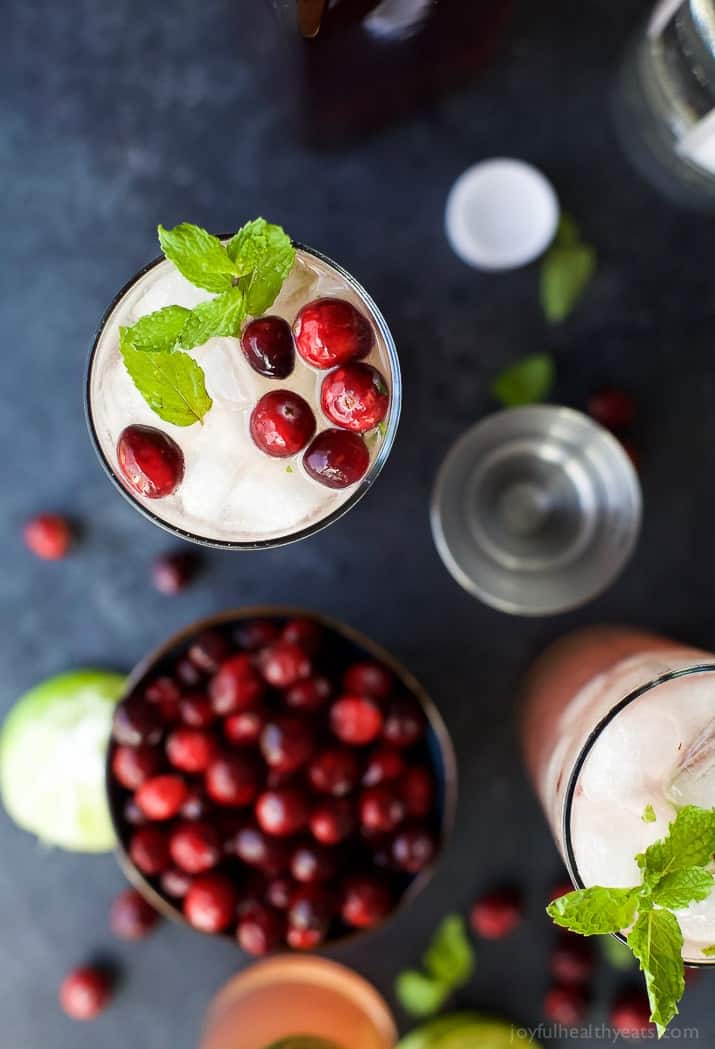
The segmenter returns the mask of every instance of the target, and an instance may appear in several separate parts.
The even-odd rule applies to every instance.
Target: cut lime
[[[538,1046],[526,1030],[499,1019],[485,1017],[465,1012],[445,1016],[424,1025],[407,1035],[399,1044],[397,1049],[509,1049],[514,1046]]]
[[[8,813],[15,822],[47,843],[72,851],[99,852],[111,850],[115,840],[107,805],[105,785],[105,759],[115,704],[122,691],[125,679],[120,675],[98,670],[78,670],[56,676],[35,687],[18,700],[6,718],[0,736],[0,794]]]

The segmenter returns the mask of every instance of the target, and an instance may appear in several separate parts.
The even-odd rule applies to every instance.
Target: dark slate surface
[[[515,741],[514,708],[518,676],[539,647],[569,626],[599,620],[633,620],[708,646],[714,644],[713,473],[713,222],[675,210],[636,177],[618,149],[607,108],[614,61],[647,5],[640,1],[525,4],[508,52],[483,82],[400,128],[326,158],[296,145],[284,107],[257,71],[269,61],[260,35],[243,28],[251,0],[149,4],[134,0],[77,0],[73,5],[15,0],[5,17],[6,43],[0,76],[3,188],[4,363],[0,373],[3,482],[1,708],[38,679],[71,666],[89,664],[128,668],[151,646],[194,617],[234,604],[262,601],[301,602],[347,619],[390,647],[424,680],[444,711],[460,752],[462,796],[457,833],[437,877],[418,904],[373,938],[335,953],[388,989],[396,969],[415,960],[439,917],[497,878],[516,876],[529,888],[530,920],[513,939],[480,949],[478,974],[464,1001],[538,1024],[551,931],[540,911],[545,892],[559,872],[559,861],[522,772]],[[381,302],[399,343],[406,383],[404,419],[394,453],[376,489],[345,521],[297,547],[252,555],[210,554],[200,583],[176,600],[162,598],[149,585],[147,566],[168,541],[118,497],[100,471],[85,433],[81,397],[83,368],[96,321],[120,284],[155,251],[154,225],[189,219],[217,230],[230,228],[261,212],[346,264]],[[595,383],[615,380],[639,391],[646,519],[638,554],[616,587],[581,613],[538,622],[509,618],[482,607],[452,583],[433,550],[426,517],[433,472],[455,436],[488,409],[487,381],[500,367],[527,351],[549,347],[559,358],[558,398],[579,406]],[[167,925],[145,945],[128,948],[110,942],[106,905],[123,881],[112,858],[82,858],[44,851],[3,816],[0,820],[0,1008],[4,1043],[24,1049],[143,1046],[149,1049],[191,1049],[210,993],[244,961],[230,946]],[[494,154],[517,154],[544,167],[600,252],[601,268],[589,299],[562,331],[547,332],[536,305],[536,270],[481,277],[453,257],[441,232],[444,198],[454,177],[475,159]],[[123,992],[101,1021],[82,1029],[60,1015],[55,992],[66,967],[107,949],[127,967]],[[25,553],[18,534],[25,515],[48,506],[71,511],[85,524],[84,542],[71,561],[48,567]],[[681,1021],[699,1026],[703,1045],[713,1042],[712,986],[705,976],[687,994]],[[605,980],[591,1018],[604,1019]]]

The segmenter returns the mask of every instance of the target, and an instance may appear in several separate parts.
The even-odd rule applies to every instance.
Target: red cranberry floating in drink
[[[264,682],[255,668],[252,657],[244,653],[233,657],[222,663],[216,675],[211,682],[209,689],[214,711],[221,717],[256,705],[261,698],[265,690]]]
[[[68,552],[73,538],[71,526],[67,519],[57,514],[46,513],[38,515],[26,523],[23,530],[23,538],[28,549],[38,557],[45,560],[58,560],[64,558]]]
[[[319,369],[325,369],[367,356],[373,346],[373,332],[371,326],[363,314],[350,303],[342,299],[326,297],[310,302],[300,310],[294,323],[293,330],[298,351],[307,363]]]
[[[228,742],[237,746],[251,746],[257,743],[268,718],[267,711],[259,709],[250,709],[227,716],[223,723],[223,733]]]
[[[130,888],[120,893],[115,899],[110,910],[110,927],[113,933],[120,938],[128,940],[137,940],[143,938],[155,927],[159,920],[159,914],[143,897],[136,889]]]
[[[283,701],[287,707],[297,711],[314,712],[324,705],[330,697],[332,690],[331,682],[325,677],[321,676],[316,676],[298,681],[284,692]]]
[[[193,553],[186,551],[180,551],[162,555],[155,560],[152,567],[152,580],[155,588],[160,592],[168,596],[172,596],[184,590],[192,581],[198,570],[198,560]]]
[[[436,855],[437,843],[434,834],[426,828],[414,826],[405,828],[398,832],[393,840],[391,853],[393,861],[398,868],[410,874],[417,874],[430,864]]]
[[[217,865],[222,855],[222,848],[217,831],[212,825],[204,821],[197,820],[181,824],[172,831],[169,840],[169,851],[172,860],[180,869],[190,874],[198,874],[209,870]]]
[[[285,379],[293,372],[295,361],[295,352],[292,333],[289,324],[281,317],[270,315],[252,320],[244,330],[241,337],[241,345],[244,356],[254,371],[268,378]]]
[[[165,835],[158,827],[146,826],[136,830],[130,839],[129,852],[130,858],[138,869],[144,874],[150,877],[160,874],[169,864],[169,857],[168,844]]]
[[[259,780],[256,764],[250,757],[241,753],[228,753],[213,759],[206,772],[205,779],[206,791],[211,799],[220,805],[230,807],[241,807],[250,804],[256,796]]]
[[[179,812],[188,795],[188,789],[184,780],[180,776],[167,774],[153,777],[142,784],[135,794],[135,799],[140,809],[148,819],[160,821],[171,819]]]
[[[368,364],[352,363],[336,369],[328,374],[323,381],[321,389],[321,406],[324,413],[335,426],[362,434],[374,428],[385,418],[389,405],[389,392],[384,379],[378,370]]]
[[[343,883],[341,909],[341,915],[346,924],[359,928],[368,928],[374,926],[387,917],[393,906],[392,895],[388,882],[381,876],[374,874],[358,874],[348,876]]]
[[[297,847],[292,854],[290,864],[290,872],[295,880],[302,883],[323,883],[329,881],[334,875],[336,871],[336,865],[332,850],[323,847],[314,843],[308,842]]]
[[[303,719],[293,716],[279,716],[271,719],[266,725],[261,735],[260,746],[265,761],[273,769],[282,773],[293,773],[306,762],[313,752],[315,743],[312,731]]]
[[[319,802],[312,810],[309,823],[311,832],[318,842],[330,846],[335,845],[348,838],[354,831],[356,823],[353,805],[346,799],[334,799],[330,798]]]
[[[277,948],[281,941],[284,931],[284,921],[281,916],[269,907],[258,904],[252,907],[248,914],[240,919],[237,929],[237,939],[240,946],[246,953],[256,956],[262,956]]]
[[[311,672],[311,663],[309,657],[302,648],[295,644],[287,641],[279,641],[263,649],[258,656],[258,667],[264,678],[272,687],[284,689],[290,687],[298,681],[309,676]]]
[[[334,702],[330,711],[330,726],[334,734],[345,743],[353,745],[362,745],[372,742],[379,734],[383,726],[383,716],[377,704],[368,697],[345,695]]]
[[[575,1026],[581,1023],[585,1016],[588,1003],[587,996],[581,988],[571,987],[555,986],[548,992],[544,1001],[544,1016],[553,1023],[565,1026]]]
[[[211,872],[196,877],[183,900],[184,915],[190,924],[201,931],[208,933],[218,933],[230,926],[234,920],[238,903],[238,893],[232,881],[227,875],[215,872]]]
[[[350,793],[358,784],[360,777],[360,769],[357,757],[353,751],[343,747],[333,747],[321,751],[310,763],[308,769],[308,776],[311,786],[318,792],[338,797],[342,797]]]
[[[303,829],[307,822],[309,814],[308,802],[303,792],[296,788],[285,787],[264,791],[257,800],[255,808],[257,820],[264,831],[269,834],[281,837],[291,836]]]
[[[317,482],[334,489],[343,489],[358,482],[365,474],[369,466],[370,456],[367,446],[359,435],[347,430],[325,429],[317,435],[304,453],[303,464],[307,474]]]
[[[393,746],[401,748],[411,747],[421,739],[425,730],[425,717],[420,707],[414,700],[404,697],[390,702],[385,711],[382,733],[384,739]]]
[[[156,774],[161,766],[161,755],[154,746],[143,746],[133,747],[121,745],[115,749],[111,762],[112,773],[117,781],[128,790],[135,790],[150,777]]]
[[[396,788],[388,783],[364,789],[360,797],[359,806],[359,814],[361,826],[369,832],[388,833],[396,829],[405,818],[406,811],[405,806]]]
[[[283,458],[293,456],[302,450],[309,442],[316,430],[315,416],[307,402],[295,392],[288,390],[277,390],[265,394],[258,402],[250,417],[250,430],[254,443],[264,452],[272,457]]]
[[[166,745],[167,756],[174,767],[190,774],[195,774],[204,772],[215,755],[217,747],[216,740],[206,730],[182,726],[174,729],[167,738]]]
[[[470,913],[470,923],[473,930],[476,934],[487,939],[500,939],[512,932],[521,922],[523,906],[521,896],[517,890],[509,887],[487,893],[475,902]]]
[[[153,427],[142,425],[132,425],[125,428],[120,435],[117,444],[117,456],[119,468],[130,488],[140,495],[150,499],[159,499],[172,494],[181,483],[184,473],[184,457],[180,448],[168,435]]]
[[[112,989],[110,979],[107,973],[93,965],[74,969],[63,981],[59,994],[61,1007],[67,1015],[76,1020],[84,1021],[93,1019],[103,1011],[110,1001]]]
[[[613,387],[607,387],[595,393],[589,398],[587,407],[588,413],[593,419],[608,430],[619,433],[626,429],[633,423],[636,412],[636,405],[632,395],[621,389]]]

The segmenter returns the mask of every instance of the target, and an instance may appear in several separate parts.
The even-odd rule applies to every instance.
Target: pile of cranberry
[[[374,342],[373,329],[364,315],[345,299],[321,298],[307,303],[299,312],[292,327],[280,316],[269,315],[251,321],[240,336],[243,355],[254,371],[269,379],[284,380],[295,370],[295,349],[308,365],[321,371],[331,369],[321,383],[320,403],[323,414],[332,425],[316,433],[317,423],[313,409],[303,397],[288,388],[275,389],[261,396],[250,416],[250,432],[255,445],[270,457],[287,459],[302,453],[303,469],[312,479],[332,489],[343,489],[358,482],[368,470],[371,455],[362,435],[382,424],[389,408],[389,391],[384,378],[377,369],[360,361],[370,353]],[[133,424],[122,431],[117,446],[118,467],[131,488],[146,498],[162,498],[176,491],[184,476],[184,455],[176,442],[157,428]]]
[[[234,934],[245,951],[259,956],[284,944],[306,950],[352,930],[370,928],[388,917],[415,876],[434,860],[439,844],[439,819],[427,721],[420,703],[392,673],[339,634],[308,618],[235,620],[204,632],[151,670],[116,711],[109,757],[111,776],[110,802],[122,845],[141,874],[201,932]]]

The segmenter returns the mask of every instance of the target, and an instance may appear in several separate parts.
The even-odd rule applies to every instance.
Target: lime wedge
[[[105,785],[105,759],[115,704],[121,693],[125,680],[121,675],[97,670],[78,670],[53,677],[32,689],[18,700],[5,720],[0,737],[0,795],[9,815],[18,825],[36,835],[45,842],[71,851],[98,852],[112,850],[115,841],[107,805]]]
[[[397,1049],[510,1049],[515,1046],[532,1046],[539,1049],[538,1045],[525,1030],[500,1019],[484,1017],[471,1013],[464,1012],[445,1016],[424,1025],[407,1035],[399,1044]]]

